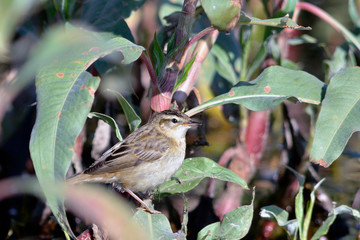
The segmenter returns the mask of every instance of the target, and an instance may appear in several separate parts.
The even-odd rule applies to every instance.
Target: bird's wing
[[[131,141],[124,141],[115,145],[110,149],[104,153],[102,157],[87,169],[83,173],[89,174],[112,173],[120,171],[124,169],[133,167],[137,165],[141,164],[141,162],[150,162],[158,160],[167,151],[169,147],[169,142],[165,139],[156,139],[149,141],[137,142],[138,139],[131,139]]]

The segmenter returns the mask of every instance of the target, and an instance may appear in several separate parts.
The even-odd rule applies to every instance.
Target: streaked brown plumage
[[[186,115],[176,110],[166,110],[162,112],[154,114],[149,122],[136,130],[125,139],[115,145],[107,151],[95,162],[88,168],[81,173],[68,179],[68,184],[74,184],[82,182],[92,182],[111,183],[119,186],[122,190],[126,191],[143,204],[146,209],[151,212],[157,212],[149,209],[143,201],[136,196],[133,192],[145,192],[153,190],[164,182],[170,179],[173,174],[178,170],[184,160],[186,147],[185,136],[188,129],[192,126],[199,124],[192,120]]]

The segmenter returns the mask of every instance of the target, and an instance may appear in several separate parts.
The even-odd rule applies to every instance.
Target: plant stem
[[[349,31],[339,22],[323,10],[312,4],[304,2],[300,2],[296,4],[296,8],[310,12],[323,20],[339,32],[343,33],[342,34],[348,41],[353,43],[360,52],[360,43],[354,35]]]
[[[206,35],[211,33],[212,32],[216,30],[214,27],[209,27],[207,28],[206,28],[197,34],[187,43],[186,48],[188,48],[192,46],[192,44],[193,44],[201,38]]]
[[[147,54],[143,52],[141,56],[140,55],[141,60],[143,60],[146,66],[152,82],[154,86],[158,87],[158,85],[155,72],[152,64]]]
[[[182,13],[183,13],[180,18],[176,29],[176,34],[175,45],[177,46],[181,44],[185,38],[187,38],[190,34],[194,15],[196,10],[196,5],[198,1],[199,0],[185,0],[183,6]],[[174,58],[175,62],[180,63],[181,61],[182,56],[185,50],[185,49],[182,48],[176,53]]]
[[[195,60],[191,68],[188,73],[187,79],[181,84],[175,93],[173,97],[179,106],[181,106],[183,102],[184,102],[191,91],[192,90],[198,76],[201,68],[204,61],[208,55],[218,36],[219,32],[217,29],[216,31],[212,31],[208,32],[211,33],[205,38],[200,40],[197,45],[192,55],[194,57],[195,55]]]
[[[185,48],[179,48],[176,52],[174,56],[165,63],[167,67],[159,77],[158,75],[158,89],[153,90],[151,101],[151,108],[156,111],[162,111],[169,108],[171,104],[172,95],[178,74],[182,68],[181,61],[185,52]],[[198,0],[184,0],[183,6],[182,13],[175,31],[176,35],[175,40],[175,45],[178,46],[183,43],[186,45],[188,41],[188,37],[190,33],[192,27],[193,17],[195,15],[196,7]]]

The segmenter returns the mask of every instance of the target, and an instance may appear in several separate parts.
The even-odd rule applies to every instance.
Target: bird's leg
[[[149,213],[154,214],[160,214],[161,212],[154,210],[149,208],[147,204],[142,200],[133,192],[129,189],[125,188],[123,188],[123,190],[130,194],[133,198],[139,202]]]
[[[122,193],[126,192],[130,195],[142,205],[145,209],[147,211],[152,214],[160,214],[161,212],[154,210],[150,209],[148,205],[140,198],[133,192],[129,189],[124,187],[120,184],[116,183],[113,183],[112,186],[117,190]]]
[[[116,189],[118,192],[123,193],[124,193],[124,189],[121,185],[121,184],[116,183],[112,183],[112,187]]]

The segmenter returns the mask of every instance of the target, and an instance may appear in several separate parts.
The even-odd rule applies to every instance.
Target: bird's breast
[[[137,166],[136,170],[134,170],[132,178],[137,181],[128,181],[127,184],[131,190],[141,192],[145,192],[154,189],[166,181],[169,180],[180,167],[181,166],[185,156],[185,141],[182,142],[178,141],[178,146],[175,148],[170,148],[166,151],[161,159],[151,162],[147,162]]]

